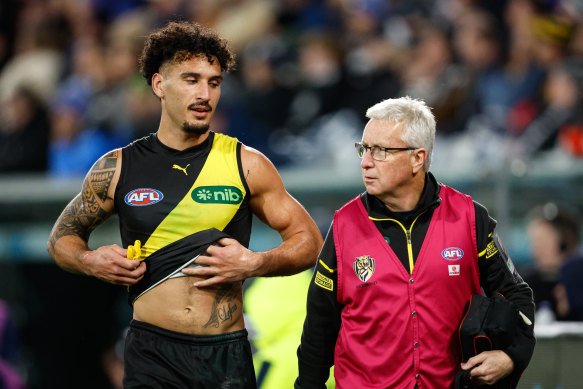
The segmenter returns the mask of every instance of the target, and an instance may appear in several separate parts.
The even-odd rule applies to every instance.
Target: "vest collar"
[[[388,209],[382,201],[378,198],[365,192],[361,196],[362,201],[370,217],[380,219],[393,218],[401,221],[412,220],[420,213],[425,211],[430,208],[436,208],[441,201],[439,194],[441,188],[441,184],[439,184],[431,172],[427,172],[425,178],[425,183],[421,197],[419,202],[415,209],[410,212],[394,212]]]

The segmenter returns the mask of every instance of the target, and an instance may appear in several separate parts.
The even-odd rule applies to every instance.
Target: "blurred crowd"
[[[177,0],[1,0],[0,5],[0,172],[42,172],[61,177],[83,175],[102,153],[157,130],[160,105],[136,68],[145,35],[170,20],[191,20],[213,28],[230,41],[238,59],[238,68],[224,80],[221,101],[211,129],[225,132],[264,152],[277,166],[322,163],[353,152],[351,144],[361,134],[366,108],[383,99],[407,95],[425,100],[433,108],[438,122],[437,145],[456,148],[455,155],[463,161],[494,169],[509,159],[527,161],[542,150],[557,149],[571,157],[583,156],[582,90],[583,86],[583,3],[575,0]],[[452,164],[452,153],[442,152]]]

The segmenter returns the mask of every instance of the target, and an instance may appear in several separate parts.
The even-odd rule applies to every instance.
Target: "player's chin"
[[[190,121],[190,122],[185,121],[182,126],[184,131],[187,133],[195,135],[202,135],[209,131],[210,126],[208,122],[207,121],[199,122],[194,122]]]

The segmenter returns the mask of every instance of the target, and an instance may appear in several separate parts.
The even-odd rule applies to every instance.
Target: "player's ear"
[[[164,96],[164,77],[159,73],[155,73],[152,77],[152,89],[154,93],[158,98],[162,99]]]

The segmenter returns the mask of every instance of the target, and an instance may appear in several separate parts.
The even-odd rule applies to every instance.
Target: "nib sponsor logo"
[[[232,204],[239,204],[243,198],[242,192],[238,188],[231,186],[202,186],[196,188],[191,192],[191,196],[194,201],[200,203]]]

